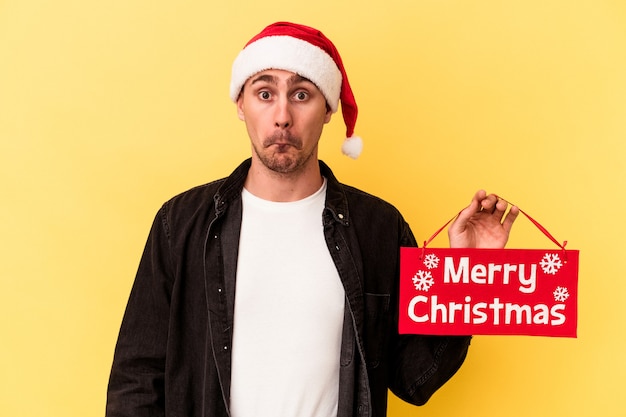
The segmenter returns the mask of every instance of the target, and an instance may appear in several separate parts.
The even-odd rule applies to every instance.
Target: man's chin
[[[292,153],[274,153],[271,155],[267,155],[261,158],[261,161],[267,168],[276,173],[285,174],[291,174],[299,172],[303,170],[307,163],[314,154],[310,154],[306,157],[302,154],[296,153],[295,155]]]
[[[300,167],[295,161],[291,160],[280,160],[278,161],[274,160],[266,164],[267,168],[277,173],[284,174],[289,174],[297,171]]]

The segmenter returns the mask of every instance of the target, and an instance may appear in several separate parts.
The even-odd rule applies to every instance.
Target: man
[[[318,144],[324,124],[329,122],[340,101],[347,129],[346,153],[357,155],[361,144],[353,136],[357,109],[341,59],[332,43],[316,29],[284,22],[270,25],[247,44],[234,62],[230,94],[250,136],[252,155],[227,178],[189,190],[164,204],[155,218],[141,261],[119,335],[109,384],[107,416],[267,416],[276,417],[385,416],[388,388],[405,401],[421,405],[458,370],[467,353],[470,337],[399,336],[397,330],[399,247],[417,245],[410,228],[395,207],[375,197],[338,182],[329,168],[317,158]],[[506,216],[507,203],[480,190],[449,229],[451,245],[458,247],[503,247],[518,211],[514,207]]]

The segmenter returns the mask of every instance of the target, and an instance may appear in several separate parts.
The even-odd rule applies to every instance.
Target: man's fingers
[[[503,216],[505,212],[509,205],[505,200],[501,199],[497,199],[496,203],[494,204],[493,215],[500,221],[502,221]]]
[[[516,206],[512,206],[511,208],[505,217],[503,223],[502,221],[502,225],[504,229],[507,233],[509,233],[511,229],[516,218],[518,217],[519,213],[519,208]]]
[[[497,207],[500,200],[498,198],[495,194],[491,194],[486,196],[482,199],[480,203],[482,210],[492,214],[496,212],[501,208]]]

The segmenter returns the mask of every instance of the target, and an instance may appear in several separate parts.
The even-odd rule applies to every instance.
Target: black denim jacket
[[[162,206],[153,223],[130,296],[118,338],[108,389],[106,412],[108,417],[192,417],[209,417],[228,416],[231,369],[231,350],[237,257],[242,210],[241,192],[250,164],[248,159],[227,178],[194,188],[173,198]],[[404,400],[417,405],[422,404],[457,371],[466,356],[470,338],[401,335],[397,334],[399,257],[399,246],[417,246],[408,224],[394,207],[380,199],[338,182],[328,167],[321,161],[322,174],[329,180],[323,220],[325,239],[345,289],[346,301],[340,370],[339,416],[386,416],[388,389]]]

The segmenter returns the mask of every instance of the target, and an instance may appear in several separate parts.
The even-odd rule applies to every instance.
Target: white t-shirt
[[[238,259],[234,316],[231,395],[230,404],[232,417],[335,417],[337,412],[340,355],[345,293],[323,235],[322,215],[326,192],[326,180],[322,188],[313,195],[297,202],[274,202],[263,200],[244,190],[242,194],[243,202],[243,216]]]

